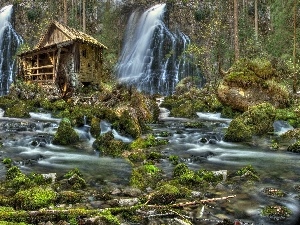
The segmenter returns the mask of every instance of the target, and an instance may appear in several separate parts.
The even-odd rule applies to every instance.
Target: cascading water
[[[191,62],[192,58],[184,52],[190,43],[190,38],[178,30],[174,33],[168,29],[163,21],[163,17],[166,9],[166,4],[159,4],[152,7],[143,13],[136,11],[130,16],[126,30],[122,52],[117,67],[117,75],[120,82],[135,86],[140,90],[150,94],[159,93],[165,95],[172,94],[178,81],[187,76],[196,76],[200,77],[200,73]]]
[[[0,10],[0,96],[8,93],[9,88],[15,77],[16,65],[15,55],[18,47],[22,42],[22,38],[17,34],[12,25],[10,21],[14,6],[10,5],[5,7]]]

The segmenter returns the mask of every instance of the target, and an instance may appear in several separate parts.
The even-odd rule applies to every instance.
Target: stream
[[[250,221],[249,224],[274,224],[291,225],[296,224],[300,214],[300,201],[296,198],[298,194],[295,186],[300,184],[299,180],[300,168],[300,155],[288,152],[270,150],[267,146],[271,143],[267,140],[256,139],[253,144],[231,143],[222,141],[224,131],[230,123],[230,119],[221,118],[219,114],[203,113],[198,113],[198,118],[192,122],[202,121],[206,126],[202,128],[185,128],[184,123],[192,120],[187,119],[169,117],[168,110],[161,108],[160,123],[150,125],[156,136],[164,132],[168,133],[169,144],[159,148],[165,156],[176,155],[193,170],[203,169],[215,171],[222,170],[229,174],[235,172],[245,166],[252,165],[259,174],[261,180],[254,185],[240,187],[233,185],[220,185],[217,189],[217,197],[236,195],[225,207],[222,203],[215,205],[213,210],[205,207],[203,219],[213,216],[222,219],[228,216],[233,220],[238,218],[242,221]],[[102,157],[92,148],[93,138],[90,136],[88,126],[75,129],[81,137],[81,142],[74,147],[59,146],[51,144],[51,138],[57,129],[60,119],[51,118],[51,114],[41,113],[31,113],[31,119],[5,118],[0,111],[0,140],[3,144],[0,150],[1,158],[9,157],[26,173],[34,172],[39,173],[54,173],[61,175],[76,167],[90,180],[100,180],[117,184],[128,185],[131,171],[131,167],[125,159],[118,158]],[[292,216],[283,221],[273,221],[261,215],[261,210],[268,205],[282,205],[288,207],[292,212]],[[286,197],[271,197],[263,193],[264,188],[273,188],[282,190],[286,193]],[[166,157],[159,164],[167,176],[171,176],[174,167]],[[0,175],[4,179],[6,170],[1,164]],[[201,139],[208,140],[204,144]]]

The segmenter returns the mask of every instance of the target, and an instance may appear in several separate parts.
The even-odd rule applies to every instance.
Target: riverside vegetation
[[[104,84],[92,91],[83,88],[70,99],[61,99],[54,91],[50,94],[37,86],[17,81],[11,88],[9,95],[0,98],[0,107],[5,111],[3,116],[22,118],[30,117],[29,112],[51,112],[54,117],[63,118],[52,140],[53,144],[64,145],[76,145],[80,140],[73,128],[88,124],[91,134],[95,139],[93,146],[101,155],[126,158],[132,166],[132,172],[130,180],[130,187],[117,191],[107,187],[95,191],[88,183],[76,167],[62,177],[54,178],[39,174],[25,174],[8,158],[1,159],[7,170],[6,176],[1,184],[0,203],[0,219],[2,224],[34,224],[50,221],[59,225],[64,221],[70,224],[98,224],[147,223],[153,218],[169,218],[164,222],[174,219],[180,224],[196,222],[192,217],[187,216],[194,205],[203,205],[226,200],[235,196],[218,197],[216,189],[221,185],[238,185],[252,188],[259,179],[259,173],[251,165],[229,172],[225,181],[223,176],[212,171],[202,170],[195,171],[191,169],[175,155],[167,157],[160,151],[160,146],[169,144],[166,139],[157,139],[147,124],[158,122],[159,109],[155,101],[155,96],[147,96],[131,88],[117,84],[112,85]],[[174,94],[166,97],[161,106],[168,108],[172,116],[179,117],[196,118],[196,112],[220,112],[225,116],[233,119],[225,133],[224,140],[232,142],[250,142],[254,136],[263,136],[274,132],[272,124],[276,120],[288,121],[295,128],[281,136],[274,135],[270,149],[300,152],[299,117],[300,110],[298,96],[289,91],[291,86],[289,82],[283,79],[275,65],[267,60],[240,60],[224,75],[224,79],[219,83],[210,83],[203,87],[198,87],[194,78],[186,78],[179,83]],[[287,218],[291,213],[288,208],[278,205],[270,205],[262,210],[263,215],[275,220]],[[111,132],[101,134],[99,124],[101,120],[108,120],[117,131],[132,138],[131,144],[115,140]],[[167,160],[173,169],[171,177],[166,176],[164,171],[159,168],[158,161]],[[102,206],[94,207],[88,204],[88,200],[91,195],[102,201]],[[267,189],[264,194],[283,197],[284,193],[279,190]],[[200,127],[205,125],[199,123],[185,123],[187,127]],[[233,222],[225,219],[221,224],[233,224]],[[252,92],[260,91],[259,96],[264,96],[263,100]],[[238,104],[232,99],[240,96]],[[212,192],[207,199],[205,193]],[[160,135],[167,137],[168,132]],[[236,96],[231,94],[235,90]],[[268,98],[271,94],[274,98]]]

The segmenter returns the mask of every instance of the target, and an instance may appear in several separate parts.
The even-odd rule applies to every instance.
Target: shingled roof
[[[51,32],[51,28],[54,26],[67,36],[69,40],[66,41],[68,41],[72,40],[75,41],[79,41],[85,43],[96,45],[103,48],[108,48],[102,44],[96,40],[96,39],[91,36],[84,33],[73,28],[71,28],[62,24],[57,21],[53,20],[48,26],[47,30],[46,31],[42,36],[39,41],[35,48],[40,48],[44,47],[43,45],[47,36]]]
[[[59,46],[66,46],[70,44],[75,42],[79,42],[97,46],[101,48],[107,49],[107,47],[99,42],[93,37],[84,33],[73,28],[71,28],[62,24],[57,21],[53,20],[49,24],[46,30],[42,36],[41,37],[37,45],[32,49],[28,51],[24,52],[23,52],[18,56],[22,56],[25,55],[29,53],[33,53],[37,52],[42,49],[47,49]],[[48,43],[48,42],[47,38],[51,35],[52,29],[58,29],[66,38],[65,40],[58,43]]]

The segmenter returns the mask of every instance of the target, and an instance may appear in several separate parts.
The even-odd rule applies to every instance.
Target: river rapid
[[[173,167],[166,156],[178,155],[181,161],[185,163],[193,170],[203,169],[215,171],[220,170],[226,171],[227,175],[235,172],[245,166],[252,165],[259,174],[261,180],[254,184],[244,185],[222,184],[212,190],[218,192],[213,197],[236,195],[229,203],[218,203],[213,206],[206,205],[201,212],[201,218],[221,220],[227,217],[231,219],[240,219],[245,225],[249,220],[249,224],[276,224],[291,225],[296,224],[300,214],[300,201],[296,198],[299,193],[295,188],[299,184],[300,164],[299,166],[300,155],[284,151],[276,151],[269,149],[270,139],[256,139],[251,143],[229,143],[222,140],[224,131],[230,123],[230,119],[221,118],[219,114],[198,113],[198,118],[192,122],[202,121],[206,126],[202,128],[187,128],[183,124],[191,120],[180,118],[170,118],[168,110],[162,108],[159,123],[150,125],[154,134],[160,139],[159,135],[167,131],[169,144],[161,147],[161,150],[166,157],[157,165],[162,168],[167,176],[171,176]],[[128,185],[132,168],[126,160],[119,158],[102,157],[93,149],[92,144],[94,140],[89,133],[89,127],[85,126],[76,129],[82,141],[74,147],[59,146],[51,144],[52,137],[57,129],[60,119],[51,118],[51,114],[39,113],[31,113],[31,119],[23,119],[7,118],[0,114],[0,135],[3,145],[0,150],[1,158],[9,157],[26,173],[34,172],[39,173],[55,173],[59,176],[74,168],[78,168],[88,180],[101,180],[117,184]],[[284,205],[292,211],[292,216],[282,221],[274,221],[261,215],[262,209],[268,205]],[[266,188],[279,189],[286,193],[286,197],[272,197],[267,195],[262,191]],[[1,165],[0,171],[1,179],[5,177],[5,167]],[[199,141],[204,139],[208,142]]]

